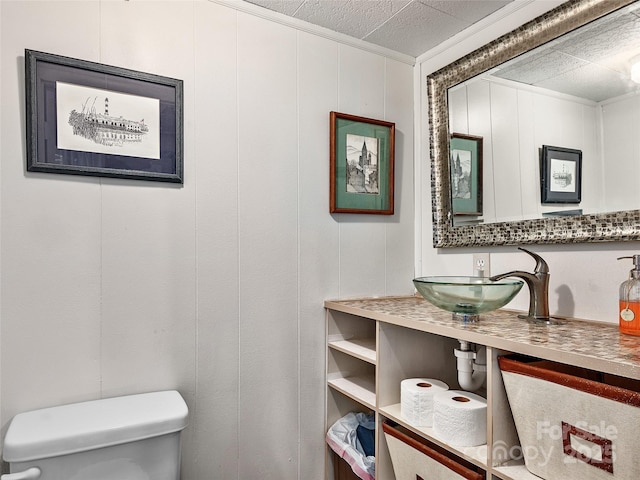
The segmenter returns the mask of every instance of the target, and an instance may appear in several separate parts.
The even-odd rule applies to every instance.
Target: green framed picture
[[[394,123],[330,111],[330,213],[353,213],[391,215],[394,213],[394,162],[395,128]]]
[[[453,214],[459,216],[479,216],[483,215],[482,194],[482,163],[483,137],[453,133],[450,137],[450,168],[452,203]]]

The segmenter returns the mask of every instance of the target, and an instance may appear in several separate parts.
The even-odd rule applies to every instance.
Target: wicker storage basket
[[[384,421],[383,429],[395,473],[396,480],[481,480],[485,478],[484,472],[478,467],[458,458],[434,445],[430,445],[423,439],[400,426],[392,426]]]
[[[526,467],[532,473],[545,479],[610,480],[614,479],[627,480],[640,478],[640,463],[634,451],[640,424],[640,382],[589,370],[517,355],[511,355],[498,358],[507,395],[520,441]]]

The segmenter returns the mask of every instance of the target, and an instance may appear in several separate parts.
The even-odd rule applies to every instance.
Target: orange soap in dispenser
[[[620,257],[617,260],[626,259],[633,259],[634,268],[630,270],[629,279],[624,282],[620,285],[619,296],[619,328],[622,333],[631,335],[640,336],[640,255],[632,255],[634,256]]]

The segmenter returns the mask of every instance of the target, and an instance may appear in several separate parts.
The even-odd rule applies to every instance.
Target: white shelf
[[[520,463],[512,465],[497,467],[493,467],[493,474],[505,480],[540,480],[540,477],[537,476],[528,471],[522,462],[518,462]]]
[[[370,377],[354,376],[349,377],[328,378],[328,385],[338,391],[356,401],[368,407],[374,411],[376,407],[375,384],[374,379]]]
[[[374,365],[376,364],[376,342],[374,338],[364,338],[362,339],[354,339],[330,341],[328,342],[328,346],[333,349],[337,350]]]
[[[459,447],[450,445],[437,437],[433,429],[429,427],[418,427],[406,422],[401,415],[401,404],[396,404],[379,408],[379,412],[385,416],[435,444],[440,446],[451,452],[480,467],[486,469],[487,467],[487,444],[479,446],[471,447]]]

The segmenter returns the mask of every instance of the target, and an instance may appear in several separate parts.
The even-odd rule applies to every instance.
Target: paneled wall
[[[45,406],[151,390],[179,389],[191,409],[183,450],[183,479],[320,479],[324,468],[324,298],[412,293],[414,260],[413,65],[383,51],[307,31],[227,5],[205,1],[1,1],[0,143],[1,417],[2,434],[15,413]],[[25,172],[24,89],[24,48],[39,50],[183,79],[185,88],[185,181],[183,186],[134,181]],[[396,122],[396,214],[392,216],[329,215],[329,112],[333,110]]]
[[[607,160],[606,167],[603,173],[605,194],[607,199],[607,206],[614,210],[621,210],[634,209],[640,207],[640,190],[637,183],[640,177],[640,95],[636,95],[619,98],[602,103],[603,133],[604,142],[603,153]]]

